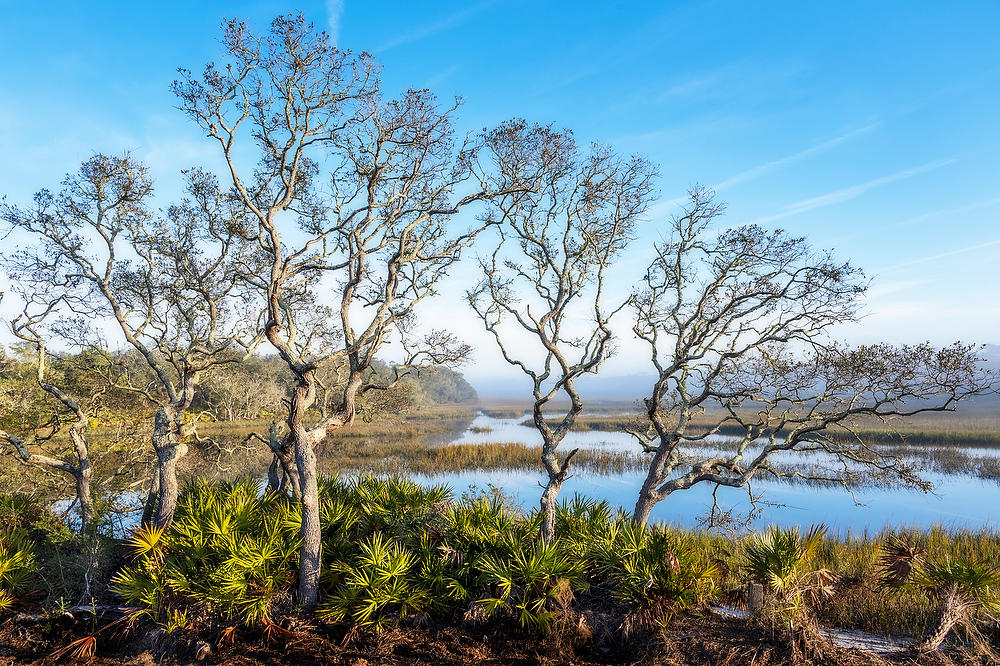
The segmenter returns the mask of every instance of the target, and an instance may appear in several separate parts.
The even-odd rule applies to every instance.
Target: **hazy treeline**
[[[255,355],[238,364],[221,368],[200,382],[192,402],[192,409],[207,418],[220,421],[251,421],[279,417],[289,399],[292,385],[279,359],[273,356]],[[117,416],[141,414],[149,408],[136,393],[114,384],[114,367],[123,372],[126,367],[132,375],[149,373],[148,367],[129,352],[101,355],[89,351],[52,354],[48,363],[50,379],[80,396],[90,395],[98,398],[100,411],[94,414],[95,422],[114,421]],[[52,418],[46,394],[38,385],[32,352],[23,345],[13,345],[8,349],[0,348],[0,428],[40,427]],[[477,398],[476,391],[458,371],[441,366],[404,379],[392,388],[392,400],[398,406],[411,407],[473,403]],[[381,360],[373,364],[373,375],[388,378],[391,368]],[[317,411],[321,413],[324,405],[318,404]]]

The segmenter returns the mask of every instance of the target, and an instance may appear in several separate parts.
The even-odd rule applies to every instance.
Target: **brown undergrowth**
[[[356,666],[407,664],[554,664],[645,664],[673,666],[700,664],[774,666],[789,664],[812,665],[876,666],[886,664],[985,664],[989,662],[962,652],[943,653],[916,658],[909,655],[883,657],[856,649],[842,649],[825,642],[820,633],[766,632],[752,622],[707,613],[679,616],[664,630],[623,640],[609,640],[605,632],[594,632],[588,636],[541,637],[503,623],[410,626],[376,634],[350,631],[345,625],[292,621],[269,639],[263,632],[241,630],[233,634],[185,631],[171,634],[139,627],[130,632],[115,630],[98,639],[94,657],[52,656],[62,648],[92,634],[93,621],[61,619],[27,623],[14,617],[0,624],[0,663],[23,664],[81,663],[104,664],[329,664]],[[115,619],[112,615],[102,620],[109,625]]]

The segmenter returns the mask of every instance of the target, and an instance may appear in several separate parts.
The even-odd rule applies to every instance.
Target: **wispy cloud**
[[[659,202],[649,207],[646,213],[645,217],[649,219],[658,219],[674,213],[679,213],[679,206],[688,200],[688,196],[682,196]]]
[[[880,122],[874,122],[794,153],[765,163],[737,174],[712,186],[712,190],[719,191],[729,187],[755,179],[766,173],[832,148],[840,144],[872,131],[880,126]],[[659,202],[650,208],[648,215],[654,218],[674,211],[678,205],[688,200],[686,195],[673,198]],[[636,138],[650,139],[651,135],[640,137],[631,137]]]
[[[635,99],[646,106],[668,103],[676,103],[681,100],[692,102],[698,100],[729,99],[746,101],[748,97],[759,98],[775,95],[781,86],[802,74],[802,68],[791,62],[784,62],[779,66],[744,59],[728,63],[683,79],[675,80],[665,88],[661,86],[649,87],[645,91],[640,91]]]
[[[330,36],[334,43],[338,43],[341,24],[341,17],[344,7],[344,0],[326,0],[326,4],[328,29]]]
[[[933,282],[928,279],[920,279],[918,280],[903,280],[881,284],[877,284],[869,288],[866,293],[866,297],[870,300],[877,299],[911,289],[918,286],[922,286]]]
[[[819,208],[825,207],[853,199],[875,188],[912,177],[954,163],[956,159],[948,159],[929,163],[901,171],[849,187],[836,190],[826,194],[799,201],[788,205],[782,212],[752,220],[752,224],[760,224],[788,217]]]
[[[712,188],[717,191],[754,179],[766,173],[805,158],[827,150],[878,128],[881,123],[875,122],[860,128],[855,129],[795,153],[765,163],[737,174],[717,184]]]
[[[899,263],[883,268],[880,272],[886,272],[921,264],[934,261],[940,259],[976,251],[1000,245],[1000,239],[993,240],[964,247],[953,250],[933,254]]]
[[[431,89],[435,88],[454,75],[460,68],[458,64],[453,64],[428,79],[425,83],[425,87]]]
[[[425,24],[386,42],[376,49],[374,53],[382,53],[399,46],[417,41],[459,25],[474,15],[494,4],[495,0],[491,0],[476,4],[431,23]]]
[[[1000,205],[1000,197],[971,203],[956,207],[942,209],[926,213],[900,221],[883,225],[866,226],[863,230],[833,238],[832,242],[837,243],[886,232],[917,225],[928,220],[944,217],[950,217],[993,206]]]

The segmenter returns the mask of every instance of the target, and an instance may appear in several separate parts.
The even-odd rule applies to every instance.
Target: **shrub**
[[[648,607],[666,604],[673,606],[685,607],[701,602],[713,591],[718,571],[717,565],[685,538],[673,535],[661,526],[644,526],[628,521],[621,523],[614,537],[607,545],[602,568],[612,583],[615,597],[636,607]]]
[[[764,533],[752,535],[744,544],[742,568],[751,581],[763,585],[770,593],[769,620],[790,619],[808,620],[808,624],[812,625],[813,616],[811,608],[833,595],[838,576],[826,568],[810,568],[811,561],[826,535],[826,527],[816,524],[802,537],[798,528],[785,528],[773,527]]]
[[[321,502],[332,506],[337,505],[350,512],[338,515],[338,520],[331,522],[330,527],[359,534],[369,535],[379,532],[388,536],[407,539],[419,534],[428,517],[450,498],[450,489],[442,485],[425,487],[409,479],[397,476],[383,476],[363,475],[352,480],[324,479],[320,487]]]
[[[620,511],[614,511],[606,501],[596,501],[577,494],[567,501],[561,502],[556,511],[556,532],[561,550],[569,557],[580,561],[591,574],[601,574],[600,565],[606,560],[610,545],[614,542],[620,530],[620,526],[631,521],[630,517]]]
[[[44,603],[89,601],[90,596],[100,593],[111,565],[111,541],[102,535],[80,535],[71,530],[64,522],[34,497],[17,494],[13,495],[0,495],[0,550],[3,561],[0,565],[7,573],[0,576],[10,578],[7,583],[0,582],[0,597],[4,598],[3,606],[9,607],[13,598],[31,593],[39,595]]]
[[[492,588],[492,595],[476,600],[488,617],[501,610],[516,616],[521,626],[539,631],[545,631],[556,614],[555,606],[566,607],[572,598],[573,589],[586,589],[583,563],[562,553],[556,544],[548,544],[536,539],[528,546],[518,542],[517,538],[508,536],[505,545],[511,553],[507,556],[483,555],[475,564],[482,583]]]
[[[261,495],[253,479],[219,484],[199,483],[188,486],[180,496],[173,523],[164,531],[148,525],[137,529],[129,542],[135,562],[118,573],[113,580],[113,588],[126,602],[138,606],[136,615],[148,615],[161,623],[183,616],[185,607],[198,604],[243,624],[270,624],[274,603],[285,595],[295,576],[299,519],[297,506],[285,496],[271,493]]]
[[[917,651],[928,652],[937,650],[954,629],[962,627],[981,645],[989,649],[979,636],[978,627],[984,624],[996,625],[1000,620],[1000,569],[984,563],[956,561],[949,556],[939,559],[928,559],[926,549],[913,545],[907,537],[889,537],[883,545],[880,561],[880,576],[885,587],[900,589],[909,583],[924,591],[937,606],[937,618],[917,646]]]
[[[0,534],[0,615],[12,607],[18,595],[30,589],[34,583],[33,576],[36,567],[33,549],[24,539],[15,534]]]
[[[397,542],[376,533],[361,544],[358,554],[349,562],[337,561],[329,568],[328,580],[334,589],[318,610],[319,616],[326,619],[351,620],[361,627],[383,630],[412,613],[425,610],[432,602],[431,594],[418,574],[418,559],[414,554]]]

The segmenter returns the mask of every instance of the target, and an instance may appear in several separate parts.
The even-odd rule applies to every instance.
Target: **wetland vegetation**
[[[610,280],[656,209],[658,167],[644,156],[577,142],[571,130],[514,117],[463,137],[456,120],[460,103],[442,105],[426,88],[387,96],[374,56],[342,50],[299,13],[278,16],[263,33],[234,18],[223,23],[220,60],[194,72],[182,68],[171,88],[180,111],[202,132],[225,169],[187,169],[173,203],[160,207],[150,170],[131,153],[92,155],[53,190],[41,189],[30,202],[0,204],[1,237],[17,241],[2,254],[13,343],[0,357],[0,656],[20,661],[195,662],[461,663],[492,660],[559,663],[843,663],[996,661],[1000,602],[998,374],[976,344],[845,344],[833,338],[838,325],[859,321],[870,281],[856,265],[781,229],[722,225],[725,204],[709,189],[695,185],[650,247],[641,277],[617,291]],[[459,370],[475,351],[452,332],[428,327],[420,319],[447,274],[470,252],[477,252],[477,278],[460,301],[519,380],[524,402],[482,406]],[[631,403],[601,404],[583,379],[613,369],[623,321],[649,361]]]

